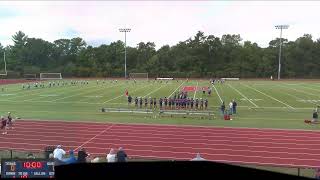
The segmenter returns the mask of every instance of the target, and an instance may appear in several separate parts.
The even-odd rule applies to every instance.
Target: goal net
[[[62,77],[61,73],[40,73],[40,80],[55,80],[62,79]]]
[[[144,79],[148,80],[148,73],[129,73],[129,78],[132,79]]]
[[[23,77],[24,79],[29,80],[36,80],[37,79],[36,74],[24,74]]]

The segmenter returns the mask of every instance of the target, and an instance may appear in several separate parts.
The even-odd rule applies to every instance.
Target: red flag
[[[128,90],[126,90],[125,95],[126,96],[128,97]]]

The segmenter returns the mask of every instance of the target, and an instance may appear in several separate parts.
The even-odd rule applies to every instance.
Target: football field
[[[84,84],[70,85],[71,80],[60,80],[69,84],[64,86],[61,85],[57,86],[57,80],[55,86],[49,88],[47,80],[44,88],[36,88],[32,86],[30,89],[22,88],[22,83],[16,84],[0,85],[4,89],[0,93],[0,115],[6,115],[8,111],[23,119],[35,119],[81,121],[117,122],[126,123],[147,123],[166,124],[189,125],[242,127],[271,128],[306,129],[319,129],[319,125],[311,125],[303,123],[305,119],[311,119],[313,110],[320,102],[320,82],[316,81],[265,81],[261,80],[249,81],[244,80],[236,81],[227,81],[223,84],[217,84],[212,86],[208,80],[190,80],[156,81],[152,80],[148,81],[144,80],[131,81],[121,80],[116,81],[110,80],[104,81],[100,79],[98,84],[96,80],[88,80],[89,84]],[[209,119],[174,117],[162,117],[154,118],[146,114],[130,113],[121,112],[117,113],[101,112],[101,108],[126,108],[135,109],[134,102],[129,108],[125,94],[126,89],[132,97],[147,97],[158,98],[171,97],[177,92],[187,87],[188,88],[200,89],[200,91],[192,91],[188,92],[188,97],[208,99],[209,105],[207,109],[215,113],[214,119]],[[238,105],[237,114],[232,117],[232,121],[227,121],[223,120],[219,112],[219,108],[223,100],[228,108],[229,102],[234,98]],[[212,87],[212,92],[211,96],[201,91],[201,87]]]

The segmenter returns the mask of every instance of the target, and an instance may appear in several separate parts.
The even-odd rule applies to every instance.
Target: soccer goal
[[[29,80],[36,80],[37,79],[36,74],[24,74],[23,77],[24,79]]]
[[[55,80],[62,79],[62,77],[61,73],[40,73],[40,80]]]
[[[132,79],[144,79],[148,80],[148,73],[129,73],[129,78]]]

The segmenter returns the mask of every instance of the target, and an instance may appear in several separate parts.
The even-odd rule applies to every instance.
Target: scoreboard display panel
[[[1,162],[1,178],[54,178],[54,161],[52,160],[36,159],[2,159]]]

